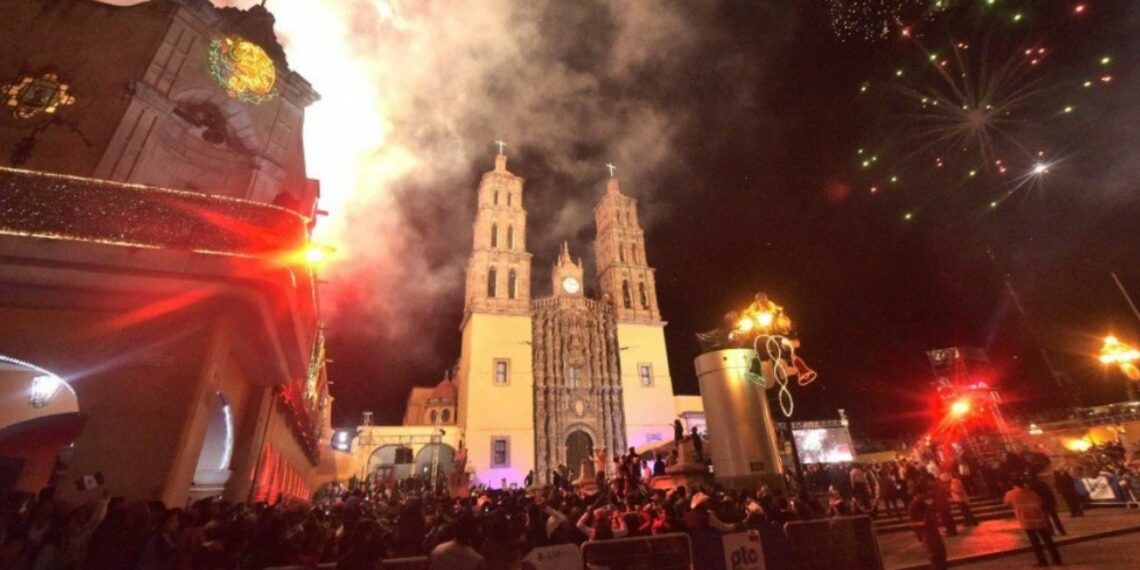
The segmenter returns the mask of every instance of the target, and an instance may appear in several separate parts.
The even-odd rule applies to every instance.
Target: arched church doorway
[[[589,434],[581,430],[575,430],[568,435],[566,441],[566,451],[567,465],[572,473],[571,478],[575,478],[580,471],[582,460],[590,458],[593,451],[593,441]]]
[[[448,475],[454,472],[454,468],[455,450],[450,446],[446,444],[429,444],[421,449],[417,454],[415,464],[415,473],[423,478],[430,478],[432,465],[434,461],[438,461],[437,466],[437,474]]]
[[[392,444],[381,446],[375,449],[370,456],[364,477],[374,477],[377,481],[389,483],[404,479],[412,474],[412,467],[410,451],[406,446]],[[400,451],[407,448],[407,452]]]
[[[211,400],[207,412],[207,426],[190,491],[190,498],[194,500],[221,494],[231,474],[230,467],[234,444],[234,430],[232,412],[228,402],[222,393],[218,392]]]

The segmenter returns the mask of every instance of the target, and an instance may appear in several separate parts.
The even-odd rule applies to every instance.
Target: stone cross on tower
[[[495,144],[499,147],[498,150],[498,154],[502,155],[503,153],[504,155],[504,150],[507,145],[502,139],[495,141]]]
[[[610,177],[614,177],[617,167],[611,163],[606,163],[606,167],[609,171]]]

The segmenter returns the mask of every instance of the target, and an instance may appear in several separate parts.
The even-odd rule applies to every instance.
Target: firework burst
[[[926,52],[926,69],[913,73],[915,80],[911,81],[901,72],[889,89],[896,111],[891,114],[898,121],[903,141],[915,156],[931,152],[935,166],[942,169],[953,160],[962,159],[973,162],[970,172],[991,171],[1004,175],[1005,163],[1013,157],[1032,155],[1030,133],[1050,112],[1050,94],[1056,87],[1038,65],[1049,51],[1037,44],[1000,58],[992,56],[989,49],[972,50],[966,42],[955,42],[944,53]]]
[[[898,36],[909,37],[916,34],[915,27],[920,23],[931,20],[937,14],[947,9],[952,0],[826,0],[831,18],[832,26],[837,36],[842,39],[860,39],[868,41],[876,41]]]

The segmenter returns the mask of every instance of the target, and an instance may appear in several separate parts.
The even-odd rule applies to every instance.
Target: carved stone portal
[[[560,464],[576,471],[585,445],[605,448],[610,456],[626,450],[622,391],[620,379],[615,315],[612,307],[605,303],[581,297],[558,296],[533,301],[533,348],[536,449],[536,474],[540,482],[548,483]]]

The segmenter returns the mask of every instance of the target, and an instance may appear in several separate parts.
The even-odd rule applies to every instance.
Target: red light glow
[[[963,398],[953,402],[949,410],[953,416],[960,418],[970,412],[972,406],[968,399]]]

